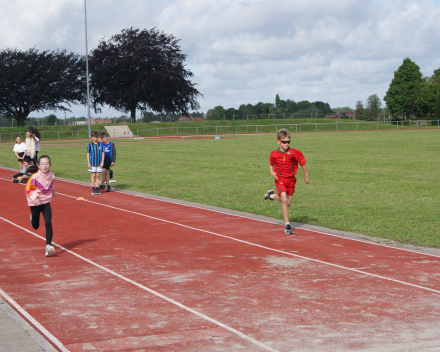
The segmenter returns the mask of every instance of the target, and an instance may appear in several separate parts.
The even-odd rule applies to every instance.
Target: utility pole
[[[88,138],[91,138],[91,125],[90,106],[90,102],[89,81],[88,60],[88,52],[87,31],[87,25],[86,4],[86,0],[84,0],[84,4],[85,22],[85,34],[86,54],[86,63],[87,93],[87,100],[88,120]]]

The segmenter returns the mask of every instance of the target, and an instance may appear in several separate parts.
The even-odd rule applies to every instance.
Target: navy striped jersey
[[[87,153],[90,153],[89,160],[91,166],[93,167],[97,167],[101,164],[102,160],[102,151],[103,153],[102,143],[98,142],[100,143],[95,144],[92,142],[88,145],[87,149]]]

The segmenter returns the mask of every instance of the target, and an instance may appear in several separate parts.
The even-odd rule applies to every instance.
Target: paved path
[[[0,352],[54,352],[58,351],[51,345],[13,309],[5,302],[0,297]]]

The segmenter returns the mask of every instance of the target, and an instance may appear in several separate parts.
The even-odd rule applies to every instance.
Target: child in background
[[[12,180],[15,183],[20,183],[18,182],[26,183],[29,177],[28,173],[27,175],[27,170],[29,166],[29,164],[28,160],[24,159],[22,163],[23,163],[23,167],[18,174],[13,175]]]
[[[98,142],[99,137],[99,133],[96,131],[91,131],[92,142],[88,145],[87,150],[87,159],[89,171],[91,173],[92,195],[100,195],[101,193],[99,189],[100,187],[100,181],[99,177],[103,170],[102,169],[104,162],[104,153],[102,147],[102,143]]]
[[[40,157],[38,165],[29,166],[28,171],[31,175],[26,185],[25,192],[31,212],[30,220],[33,228],[38,230],[40,223],[40,214],[43,214],[46,231],[46,239],[45,256],[50,257],[55,253],[55,249],[52,245],[53,232],[52,225],[52,213],[50,203],[52,199],[52,196],[56,196],[54,185],[55,176],[50,170],[51,165],[50,156],[44,155]]]
[[[29,160],[29,164],[32,165],[35,163],[35,159],[36,147],[35,140],[33,135],[32,132],[28,131],[25,132],[26,138],[25,143],[27,148],[26,157],[27,160]]]
[[[35,142],[35,156],[32,163],[37,164],[38,156],[38,152],[42,150],[41,149],[39,142],[40,142],[40,132],[35,128],[31,126],[29,126],[26,132],[30,132]]]
[[[279,149],[271,152],[270,157],[270,174],[275,180],[275,185],[277,192],[275,195],[273,189],[267,191],[264,197],[265,200],[270,199],[271,201],[276,200],[282,203],[282,212],[285,224],[285,234],[293,234],[289,220],[289,212],[288,208],[291,206],[292,196],[295,190],[296,180],[295,174],[296,174],[298,168],[298,164],[301,166],[305,177],[305,182],[309,184],[309,176],[305,165],[306,161],[301,151],[289,148],[290,140],[290,133],[285,128],[278,130],[277,135]]]
[[[19,169],[20,171],[23,167],[23,160],[25,159],[27,150],[26,144],[23,142],[22,141],[20,136],[17,136],[16,138],[16,142],[13,149],[17,158],[18,158],[19,165]]]
[[[109,141],[106,133],[101,133],[100,136],[102,143],[104,154],[104,158],[103,171],[101,180],[101,184],[100,188],[109,192],[111,191],[111,187],[109,183],[109,177],[110,167],[115,164],[116,156],[116,151],[114,143]],[[107,186],[105,189],[105,182]]]

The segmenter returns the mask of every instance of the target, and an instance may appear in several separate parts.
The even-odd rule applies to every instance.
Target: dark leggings
[[[52,219],[52,215],[50,203],[46,203],[38,206],[30,206],[32,217],[32,225],[34,229],[38,229],[40,225],[40,213],[42,213],[45,222],[46,234],[46,243],[47,245],[51,245],[53,234],[51,219]]]

